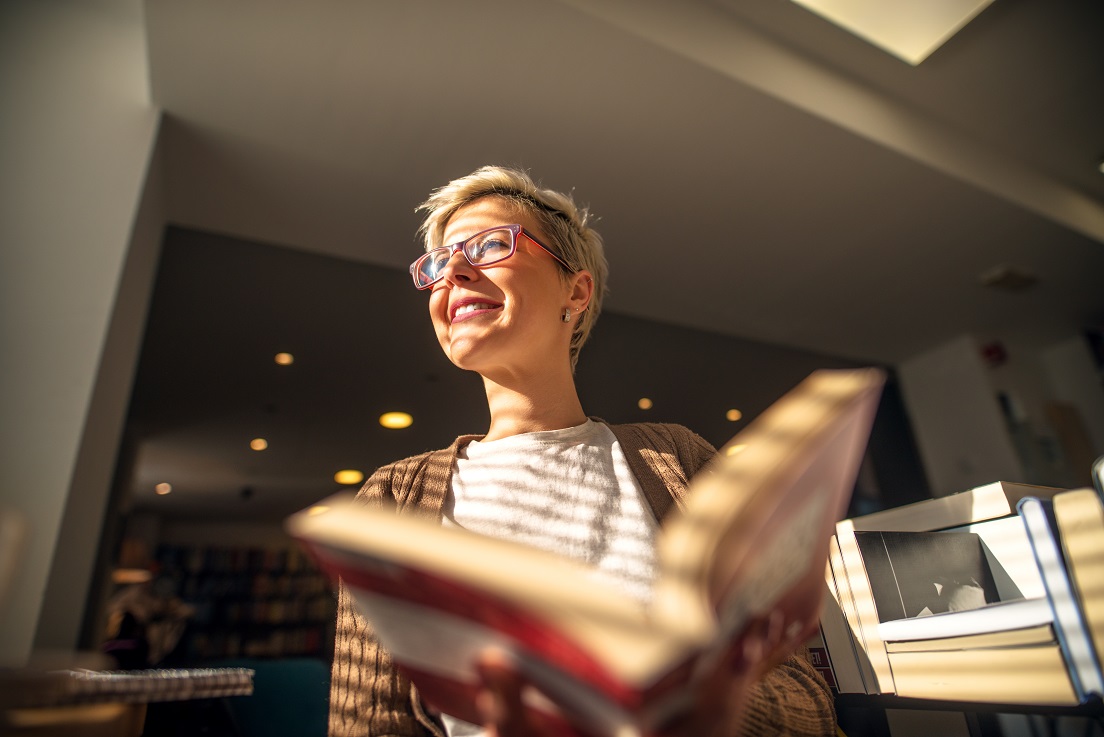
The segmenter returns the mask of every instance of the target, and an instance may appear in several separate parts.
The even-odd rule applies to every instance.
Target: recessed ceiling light
[[[395,411],[385,413],[379,417],[379,423],[384,427],[390,429],[402,429],[408,427],[413,423],[413,419],[411,415],[404,412]]]
[[[164,482],[154,485],[155,492],[159,495],[166,495],[172,492],[172,488],[171,484]]]
[[[344,485],[353,485],[361,483],[364,479],[364,475],[361,471],[353,469],[345,469],[337,472],[334,476],[334,480],[338,483]]]
[[[653,402],[649,397],[644,397],[639,399],[637,405],[640,409],[645,410],[650,410],[653,406]]]
[[[742,417],[742,412],[737,409],[729,409],[726,413],[726,419],[733,422],[740,420]]]
[[[146,583],[152,580],[153,576],[151,570],[140,568],[117,568],[112,573],[112,582],[120,585],[141,584]]]
[[[850,32],[913,65],[919,64],[988,6],[991,0],[792,0]]]
[[[258,451],[262,451],[268,448],[268,443],[266,439],[262,438],[255,438],[250,441],[250,446],[252,450]]]
[[[291,365],[294,361],[294,357],[291,353],[282,352],[277,354],[276,354],[274,359],[277,364],[284,366]]]

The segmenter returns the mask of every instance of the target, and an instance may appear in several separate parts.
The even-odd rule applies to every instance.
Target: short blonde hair
[[[599,315],[606,288],[608,268],[601,236],[588,225],[589,213],[587,209],[578,207],[570,195],[539,187],[526,171],[508,167],[484,166],[433,191],[428,199],[416,209],[428,213],[418,231],[424,239],[426,251],[441,245],[447,223],[460,208],[478,199],[488,196],[500,197],[534,219],[540,227],[543,243],[576,271],[586,269],[593,277],[593,292],[588,306],[574,327],[570,344],[570,363],[574,370],[581,348],[588,338]]]

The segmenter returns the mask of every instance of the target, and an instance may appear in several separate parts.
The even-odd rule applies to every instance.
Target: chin
[[[470,345],[464,345],[465,341],[456,342],[441,346],[445,356],[449,359],[452,364],[461,369],[475,371],[477,370],[475,357],[476,353],[475,347]]]

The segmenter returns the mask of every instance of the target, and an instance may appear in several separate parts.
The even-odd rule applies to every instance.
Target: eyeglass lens
[[[472,266],[486,266],[508,258],[513,253],[515,236],[512,230],[505,228],[479,233],[465,241],[458,247]],[[456,249],[448,246],[442,246],[428,252],[417,264],[415,271],[418,286],[425,286],[439,279],[443,270],[451,258]]]

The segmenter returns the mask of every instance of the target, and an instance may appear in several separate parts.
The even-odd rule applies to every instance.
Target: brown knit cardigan
[[[342,584],[339,595],[334,662],[332,672],[329,727],[331,737],[396,736],[445,736],[439,721],[424,708],[415,687],[394,668],[388,654],[379,646],[367,623],[355,608],[349,593]],[[805,657],[796,654],[770,672],[756,684],[749,698],[739,732],[744,735],[835,735],[835,713],[829,688]],[[650,424],[610,425],[657,519],[661,519],[675,502],[679,504],[690,477],[717,452],[706,441],[680,425]],[[394,504],[400,512],[440,520],[458,450],[479,436],[460,437],[449,448],[422,454],[382,467],[369,478],[357,497],[368,505]]]

